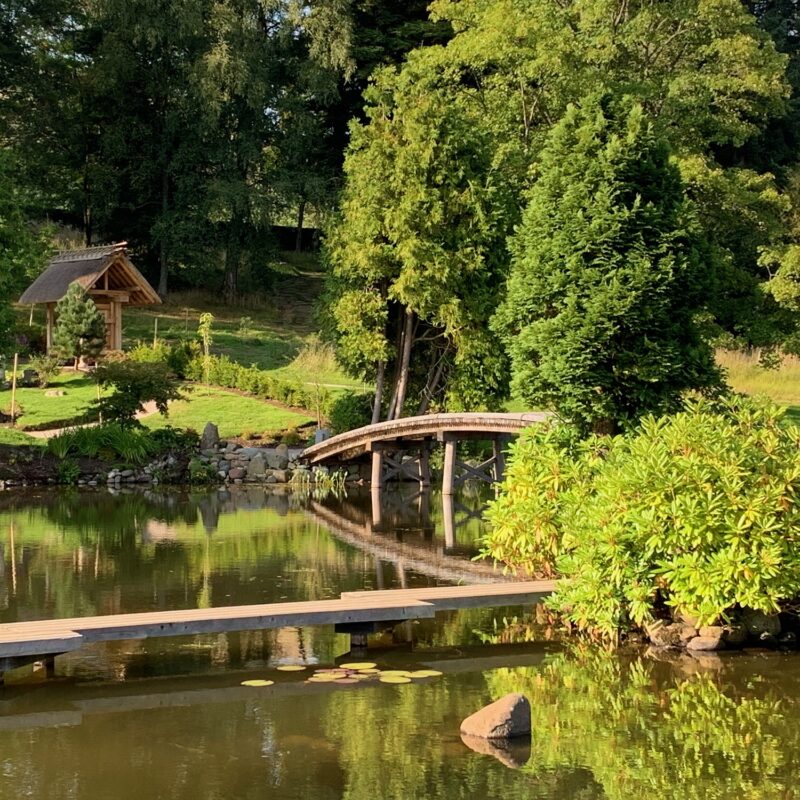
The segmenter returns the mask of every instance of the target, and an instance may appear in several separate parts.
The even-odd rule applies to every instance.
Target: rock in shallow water
[[[531,711],[529,702],[523,694],[513,693],[508,695],[476,712],[465,719],[461,724],[461,735],[486,739],[505,739],[531,735]]]
[[[476,753],[493,756],[505,766],[515,770],[524,766],[530,758],[531,746],[529,738],[503,739],[489,739],[467,735],[462,733],[461,738],[464,744]]]

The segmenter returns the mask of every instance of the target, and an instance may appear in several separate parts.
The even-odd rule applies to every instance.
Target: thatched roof
[[[161,303],[160,298],[144,277],[128,258],[125,250],[126,242],[63,252],[55,256],[44,271],[25,292],[20,299],[21,304],[55,303],[64,296],[72,283],[77,282],[86,290],[105,288],[105,280],[100,280],[107,273],[107,289],[128,292],[130,305],[147,305]]]

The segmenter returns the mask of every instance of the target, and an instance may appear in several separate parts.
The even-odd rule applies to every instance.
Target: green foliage
[[[353,392],[345,392],[336,397],[330,405],[328,413],[330,428],[334,434],[342,433],[351,430],[370,424],[372,420],[372,409],[373,397],[369,394]]]
[[[167,366],[174,375],[179,378],[186,378],[189,362],[200,354],[200,344],[192,341],[176,341],[168,343],[159,341],[154,345],[139,344],[126,353],[127,357],[133,362],[142,363],[161,363]]]
[[[57,472],[56,479],[59,484],[73,485],[77,483],[80,477],[81,472],[80,467],[74,460],[68,458],[60,461],[57,467]]]
[[[511,356],[514,390],[531,407],[553,408],[582,427],[608,432],[649,412],[662,413],[676,407],[684,390],[715,386],[719,380],[710,346],[702,340],[694,319],[702,311],[713,267],[703,255],[691,209],[685,202],[680,177],[663,142],[656,138],[640,106],[616,105],[609,98],[591,97],[569,110],[550,135],[541,156],[537,180],[512,245],[514,253],[507,296],[495,320]]]
[[[56,305],[56,324],[53,336],[53,349],[63,358],[79,359],[84,357],[95,358],[101,353],[105,345],[106,330],[104,317],[84,289],[77,283],[72,283],[66,294]]]
[[[97,458],[108,461],[121,460],[127,463],[136,464],[143,463],[158,450],[157,443],[149,432],[114,423],[107,423],[102,425],[68,429],[48,440],[47,447],[48,451],[61,460],[72,458]]]
[[[674,416],[648,417],[626,437],[593,437],[576,448],[567,434],[526,433],[510,466],[509,479],[488,514],[493,527],[487,537],[486,552],[516,568],[547,571],[555,565],[560,577],[553,605],[580,627],[612,635],[622,627],[646,624],[661,605],[693,616],[708,624],[740,605],[772,612],[800,595],[800,503],[799,427],[783,425],[779,409],[734,398],[716,405],[698,400]]]
[[[189,462],[187,470],[188,479],[191,484],[206,484],[216,482],[218,477],[212,464],[201,461],[199,457],[194,457]]]
[[[101,397],[94,405],[105,420],[131,424],[135,419],[135,415],[144,411],[146,403],[154,402],[159,413],[166,416],[168,412],[168,402],[182,398],[177,383],[167,364],[160,362],[143,363],[127,360],[109,361],[98,367],[93,376],[100,387],[111,387],[112,392]]]
[[[47,388],[51,381],[60,374],[61,370],[60,364],[58,359],[52,356],[43,355],[39,355],[29,358],[28,367],[36,372],[38,384],[42,388]]]
[[[238,363],[225,356],[209,356],[208,359],[201,356],[192,360],[187,367],[186,376],[191,380],[202,381],[214,385],[234,389],[291,406],[313,410],[317,407],[317,393],[313,386],[309,387],[299,383],[278,379],[268,371],[260,369],[253,365],[248,367]]]
[[[48,251],[44,235],[36,233],[27,221],[22,194],[13,176],[14,161],[11,151],[4,147],[0,152],[0,356],[8,354],[15,343],[11,335],[13,328],[13,317],[10,305],[26,287],[27,280],[32,279],[44,266]]]

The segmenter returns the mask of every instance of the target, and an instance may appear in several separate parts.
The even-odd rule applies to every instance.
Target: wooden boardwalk
[[[532,581],[475,585],[353,592],[343,594],[339,599],[128,614],[12,623],[0,625],[0,671],[12,668],[16,660],[23,663],[73,651],[88,643],[153,637],[193,635],[234,631],[333,624],[350,625],[400,621],[433,617],[437,611],[479,607],[493,607],[536,603],[554,590],[553,581]]]

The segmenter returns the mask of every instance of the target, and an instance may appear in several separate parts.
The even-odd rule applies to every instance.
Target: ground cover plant
[[[697,617],[701,624],[711,624],[741,606],[773,613],[800,596],[800,428],[784,424],[780,409],[737,397],[714,404],[707,401],[691,401],[685,410],[670,416],[645,418],[640,426],[623,436],[582,438],[568,427],[526,431],[514,451],[503,490],[486,514],[491,527],[483,552],[525,572],[556,575],[559,579],[552,605],[580,627],[609,636],[632,625],[645,625],[665,610]]]

